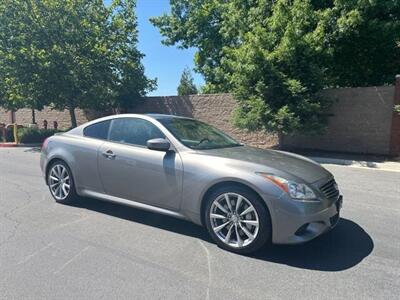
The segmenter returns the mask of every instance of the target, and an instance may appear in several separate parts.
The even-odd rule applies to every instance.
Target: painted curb
[[[7,148],[24,147],[30,148],[35,147],[41,147],[42,145],[42,143],[27,144],[23,144],[7,143],[0,143],[0,148]]]
[[[13,143],[0,143],[0,148],[15,147],[17,147],[17,144]]]

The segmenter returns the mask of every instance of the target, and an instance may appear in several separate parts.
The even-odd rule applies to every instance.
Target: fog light
[[[307,223],[303,225],[299,228],[298,229],[295,233],[295,235],[300,236],[304,235],[305,233],[306,235],[307,229],[310,223]]]

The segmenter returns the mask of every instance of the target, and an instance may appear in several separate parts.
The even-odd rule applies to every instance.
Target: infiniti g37
[[[243,145],[217,129],[205,123],[189,118],[166,115],[149,115],[123,114],[94,120],[64,133],[48,138],[42,146],[41,167],[51,194],[57,202],[66,203],[78,200],[82,196],[106,200],[184,219],[206,227],[213,240],[222,248],[239,253],[248,253],[258,249],[268,242],[279,244],[294,244],[309,241],[333,228],[338,222],[342,199],[332,174],[318,164],[302,156],[274,150],[263,150]]]

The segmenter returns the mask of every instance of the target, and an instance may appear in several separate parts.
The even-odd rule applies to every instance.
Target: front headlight
[[[294,181],[287,180],[284,178],[276,176],[271,174],[263,173],[256,173],[267,179],[276,185],[284,191],[289,194],[289,195],[292,199],[299,200],[306,200],[310,201],[313,200],[317,200],[317,198],[315,194],[312,189],[307,186],[306,184],[294,182]]]

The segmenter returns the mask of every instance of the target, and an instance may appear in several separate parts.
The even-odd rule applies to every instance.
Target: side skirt
[[[145,204],[131,200],[128,200],[121,198],[92,191],[84,189],[81,189],[79,195],[80,193],[83,197],[84,196],[92,197],[97,199],[124,205],[153,212],[177,218],[191,221],[183,215],[177,212],[157,207]]]

